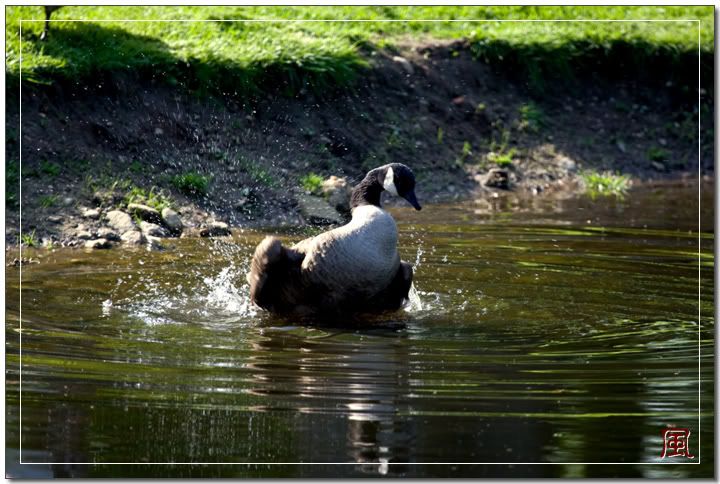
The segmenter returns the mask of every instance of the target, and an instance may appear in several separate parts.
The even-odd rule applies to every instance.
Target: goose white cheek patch
[[[398,193],[394,183],[394,177],[393,168],[388,168],[383,184],[383,188],[390,193],[398,197]]]

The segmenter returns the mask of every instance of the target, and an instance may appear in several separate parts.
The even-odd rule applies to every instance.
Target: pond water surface
[[[624,199],[491,199],[425,207],[420,213],[404,208],[391,208],[399,227],[402,258],[415,262],[417,296],[407,310],[360,327],[343,324],[315,326],[275,319],[248,306],[244,276],[253,247],[266,234],[248,231],[223,240],[181,239],[170,241],[166,251],[120,250],[87,252],[81,250],[25,251],[42,263],[23,266],[21,294],[18,267],[6,267],[6,430],[8,475],[32,477],[67,476],[557,476],[711,477],[713,473],[714,231],[711,186],[703,185],[701,227],[698,233],[698,186],[669,186],[636,188]],[[689,457],[663,458],[663,430],[670,426],[690,429]]]

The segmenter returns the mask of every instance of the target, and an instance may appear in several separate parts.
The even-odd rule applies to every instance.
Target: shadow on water
[[[14,476],[73,476],[316,477],[320,476],[695,477],[712,474],[713,362],[713,234],[669,221],[688,207],[665,203],[665,211],[635,203],[641,192],[614,209],[596,206],[601,221],[588,224],[584,201],[566,201],[563,210],[524,212],[500,220],[476,212],[474,204],[435,206],[419,215],[402,209],[392,209],[399,223],[402,257],[415,263],[419,304],[369,327],[300,323],[260,313],[248,304],[244,278],[251,249],[266,234],[246,232],[227,240],[178,239],[168,251],[54,251],[33,253],[42,263],[23,267],[22,304],[22,461],[57,464],[19,465],[19,291],[16,267],[6,268],[8,293],[6,310],[8,473]],[[700,466],[659,465],[662,448],[661,431],[669,425],[693,430],[692,451],[703,458]],[[701,403],[698,399],[698,356],[702,357]],[[139,464],[87,466],[86,462]],[[698,325],[698,282],[702,317]],[[148,463],[185,463],[171,467]]]

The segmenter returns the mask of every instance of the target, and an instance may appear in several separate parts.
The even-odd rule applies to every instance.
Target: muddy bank
[[[515,191],[542,197],[557,191],[571,192],[584,189],[579,175],[586,170],[617,171],[640,180],[674,178],[697,173],[697,105],[680,100],[662,88],[648,88],[633,80],[584,79],[582,85],[541,98],[531,96],[528,87],[474,59],[465,43],[407,44],[396,50],[367,52],[371,65],[352,90],[317,95],[309,92],[286,98],[281,91],[255,99],[238,99],[228,92],[226,97],[196,97],[170,87],[121,75],[89,85],[24,86],[22,102],[22,140],[18,105],[9,98],[7,121],[6,244],[19,242],[20,202],[25,243],[61,246],[93,246],[89,241],[105,239],[107,246],[129,243],[107,217],[114,210],[129,215],[131,232],[141,232],[147,244],[149,230],[139,231],[142,222],[158,225],[152,237],[222,235],[226,228],[269,226],[301,227],[316,220],[303,206],[308,175],[345,177],[352,186],[370,169],[392,161],[411,165],[418,178],[417,196],[424,202]],[[713,175],[711,109],[703,106],[701,172]],[[172,231],[162,217],[163,208],[176,212],[183,229]],[[148,206],[162,215],[143,215],[127,207],[132,203]],[[18,165],[22,141],[22,169]]]

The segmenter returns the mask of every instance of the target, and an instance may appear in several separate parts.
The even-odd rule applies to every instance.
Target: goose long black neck
[[[380,177],[383,175],[382,170],[375,169],[370,171],[362,181],[352,190],[351,197],[351,209],[364,205],[374,205],[378,207],[381,207],[380,201],[382,192],[384,189]]]

